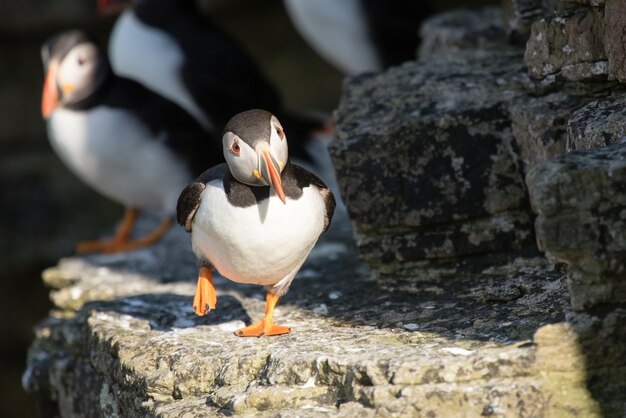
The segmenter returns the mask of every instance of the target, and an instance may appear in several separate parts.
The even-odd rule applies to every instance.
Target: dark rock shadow
[[[168,293],[160,294],[143,294],[119,298],[109,301],[94,301],[86,303],[81,310],[85,311],[112,312],[131,316],[137,319],[147,321],[153,330],[162,331],[170,331],[174,328],[181,329],[202,326],[218,325],[234,321],[242,321],[247,324],[252,321],[241,304],[237,299],[229,295],[224,295],[219,298],[218,303],[219,308],[202,317],[196,315],[191,308],[191,299],[187,296]]]
[[[303,280],[295,282],[290,292],[280,301],[284,304],[294,304],[314,314],[336,318],[338,325],[342,322],[386,328],[395,328],[407,331],[432,332],[454,339],[470,339],[509,342],[529,340],[540,326],[565,320],[565,312],[569,304],[565,278],[558,272],[519,273],[510,277],[505,275],[488,277],[478,275],[414,282],[395,280],[392,287],[374,279],[351,275],[349,271],[344,271],[340,280]]]

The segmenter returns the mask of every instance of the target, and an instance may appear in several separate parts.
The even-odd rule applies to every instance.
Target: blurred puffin
[[[233,114],[252,108],[265,108],[280,116],[292,136],[292,152],[299,158],[308,160],[309,156],[305,151],[305,143],[310,139],[313,132],[323,128],[323,121],[299,117],[286,112],[275,89],[262,73],[254,61],[238,43],[214,25],[200,13],[194,0],[98,0],[98,8],[103,15],[118,12],[131,3],[132,7],[126,9],[115,23],[109,42],[109,56],[114,73],[132,79],[176,103],[192,115],[205,130],[217,134]]]
[[[234,116],[224,128],[222,143],[226,163],[209,169],[183,190],[179,198],[177,208],[177,220],[191,235],[192,249],[201,263],[193,306],[197,315],[204,315],[216,306],[215,291],[211,277],[211,268],[215,267],[224,277],[236,282],[262,285],[267,290],[265,315],[262,320],[234,332],[239,336],[268,336],[289,333],[290,328],[273,324],[273,312],[278,299],[287,292],[293,279],[321,234],[327,230],[334,214],[335,200],[332,193],[318,177],[289,161],[286,135],[278,119],[269,112],[262,110],[250,110]]]
[[[300,33],[321,56],[345,74],[352,75],[368,72],[378,72],[390,66],[415,59],[419,42],[418,31],[421,21],[432,13],[428,2],[416,2],[412,0],[393,0],[389,1],[375,0],[283,0],[293,24]]]
[[[102,194],[126,207],[124,219],[114,236],[109,240],[84,242],[77,245],[77,252],[111,252],[124,251],[150,245],[165,233],[172,223],[177,197],[188,182],[202,171],[206,163],[220,163],[223,159],[218,140],[209,136],[186,112],[175,104],[151,92],[136,82],[114,75],[102,49],[83,32],[76,30],[63,33],[52,38],[42,46],[42,57],[46,73],[42,101],[42,114],[46,122],[50,142],[54,150],[75,175]],[[130,234],[140,209],[157,209],[165,211],[168,215],[156,229],[141,239],[130,240]]]

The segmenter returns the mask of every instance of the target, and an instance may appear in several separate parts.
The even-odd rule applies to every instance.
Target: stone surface
[[[512,104],[511,111],[512,131],[520,150],[520,156],[526,166],[530,167],[540,162],[565,154],[568,140],[567,127],[569,118],[573,111],[580,107],[583,99],[563,91],[558,91],[547,95],[529,96]]]
[[[608,71],[609,79],[616,79],[621,82],[626,82],[626,2],[619,0],[606,0],[605,11],[605,36],[606,52],[608,60]]]
[[[581,147],[593,147],[593,143],[601,144],[603,138],[606,145],[614,141],[619,128],[620,114],[619,103],[623,88],[617,87],[612,82],[592,83],[579,83],[565,82],[548,86],[538,83],[536,90],[510,104],[510,113],[513,134],[526,170],[540,162],[554,158]]]
[[[484,259],[491,263],[534,251],[533,216],[527,206],[523,174],[536,164],[562,155],[574,149],[612,143],[620,138],[623,129],[621,104],[623,88],[607,81],[588,83],[568,81],[561,77],[537,81],[530,79],[521,63],[521,49],[506,43],[492,8],[480,11],[458,11],[442,14],[425,22],[422,31],[423,47],[416,62],[403,65],[384,73],[351,78],[345,83],[343,99],[336,113],[337,136],[330,149],[340,181],[341,190],[355,228],[360,254],[377,275],[410,275],[417,269],[427,270],[424,274],[453,272],[461,268],[466,270]],[[588,17],[571,14],[571,19]]]
[[[354,224],[361,255],[377,273],[394,274],[423,265],[455,264],[465,258],[485,254],[490,258],[513,256],[534,250],[532,223],[519,158],[515,148],[508,108],[509,104],[524,96],[527,79],[521,57],[521,50],[501,42],[486,52],[479,49],[451,50],[423,61],[403,64],[384,73],[348,79],[341,104],[335,115],[337,134],[330,148],[343,196]]]
[[[543,6],[544,11],[543,16],[536,9],[529,6],[531,16],[526,22],[534,20],[527,45],[526,58],[530,74],[537,79],[543,79],[547,77],[561,77],[568,80],[581,80],[604,79],[626,81],[626,45],[624,41],[626,32],[626,4],[620,0],[555,0],[553,6]],[[505,17],[514,25],[516,21],[514,10],[524,6],[527,0],[505,0],[504,4],[512,3],[506,8]]]
[[[537,80],[556,75],[567,80],[580,80],[606,77],[608,70],[608,65],[605,47],[605,28],[603,10],[590,7],[582,7],[567,15],[538,20],[532,26],[530,37],[526,46],[525,58],[529,74]]]
[[[581,310],[607,303],[621,303],[626,299],[626,214],[624,207],[626,196],[623,185],[626,181],[626,144],[617,144],[612,146],[585,152],[573,152],[564,157],[537,166],[528,175],[527,181],[534,210],[539,214],[536,223],[537,238],[540,246],[554,260],[568,263],[569,269],[568,277],[573,309]]]
[[[195,265],[185,233],[173,230],[158,246],[125,255],[94,256],[66,259],[43,275],[46,283],[53,288],[54,312],[38,328],[23,381],[25,386],[56,407],[64,417],[132,416],[189,417],[243,415],[268,417],[367,416],[450,416],[461,410],[470,417],[487,413],[508,416],[557,416],[574,411],[581,416],[597,416],[599,408],[588,390],[579,357],[563,356],[565,348],[580,355],[574,333],[561,336],[571,326],[564,322],[568,296],[561,276],[543,260],[521,260],[504,268],[453,277],[443,283],[435,279],[403,290],[381,287],[356,260],[345,218],[315,249],[288,294],[277,306],[276,320],[294,327],[291,335],[276,338],[244,339],[234,337],[232,330],[263,315],[262,292],[255,286],[242,286],[217,277],[218,309],[205,317],[196,317],[189,308],[194,287]]]
[[[502,12],[502,17],[506,30],[507,34],[512,41],[518,43],[525,43],[529,36],[532,23],[537,20],[545,16],[546,12],[545,5],[545,0],[502,0],[501,4]]]
[[[600,99],[594,100],[577,110],[571,116],[567,124],[567,151],[586,150],[607,146],[620,141],[626,136],[626,94],[621,92]]]

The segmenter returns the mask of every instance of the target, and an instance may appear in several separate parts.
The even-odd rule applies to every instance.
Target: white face
[[[70,103],[79,101],[89,96],[98,86],[99,82],[98,78],[102,76],[98,71],[101,58],[98,49],[94,44],[88,43],[81,43],[76,46],[64,57],[59,66],[56,78],[57,83],[62,91],[62,101],[66,103]]]
[[[262,166],[265,162],[262,151],[266,151],[269,155],[278,165],[280,172],[284,169],[288,158],[288,152],[287,139],[282,127],[276,118],[272,115],[271,122],[271,135],[268,142],[262,141],[257,142],[254,149],[235,134],[231,132],[226,132],[223,137],[223,153],[232,175],[238,180],[243,183],[251,185],[270,185],[261,176],[262,171]]]

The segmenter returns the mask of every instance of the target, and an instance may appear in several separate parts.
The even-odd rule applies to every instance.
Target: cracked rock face
[[[563,157],[537,166],[528,175],[527,180],[534,210],[539,214],[536,225],[539,246],[556,260],[569,263],[569,280],[573,308],[581,310],[605,303],[620,303],[626,299],[626,213],[623,208],[626,197],[623,191],[626,180],[626,144],[618,144],[588,152],[575,152]]]
[[[526,48],[525,58],[529,73],[534,78],[541,79],[558,74],[566,80],[580,80],[599,77],[607,75],[608,64],[605,49],[605,29],[603,12],[595,8],[579,8],[570,15],[542,19],[533,23],[531,33]]]
[[[604,79],[626,81],[626,68],[624,64],[626,60],[626,3],[620,0],[594,0],[566,1],[554,1],[553,7],[544,8],[543,16],[536,8],[529,7],[529,18],[520,22],[532,23],[531,32],[527,44],[525,57],[529,72],[534,78],[541,79],[558,77],[568,80],[583,80]],[[525,0],[506,0],[504,4],[511,3],[510,12],[505,13],[505,20],[511,21],[511,28],[515,29],[517,21],[515,12],[525,7]]]
[[[567,143],[567,152],[578,150],[587,150],[610,145],[620,141],[626,136],[626,95],[623,93],[617,93],[610,96],[592,101],[579,109],[572,114],[567,125],[568,140]]]
[[[452,265],[465,257],[487,254],[492,258],[532,251],[534,247],[531,218],[519,159],[512,134],[508,105],[524,96],[526,77],[520,49],[496,43],[486,54],[475,53],[481,49],[446,49],[444,54],[393,68],[385,73],[351,78],[345,85],[342,101],[335,115],[337,135],[330,148],[345,203],[355,226],[360,253],[377,273],[396,274],[408,268],[439,264],[443,260]],[[431,35],[444,40],[439,31],[431,30]],[[439,20],[446,24],[447,14]]]
[[[626,218],[624,185],[626,181],[626,145],[621,143],[590,150],[573,152],[564,157],[542,163],[531,170],[527,178],[533,208],[539,215],[536,221],[537,238],[540,246],[551,259],[568,263],[568,284],[572,308],[579,313],[569,313],[566,317],[579,337],[581,351],[588,353],[586,357],[588,385],[595,398],[601,402],[604,416],[619,417],[626,413],[624,406],[626,359],[626,335],[623,323],[626,319],[624,304],[626,297]]]

